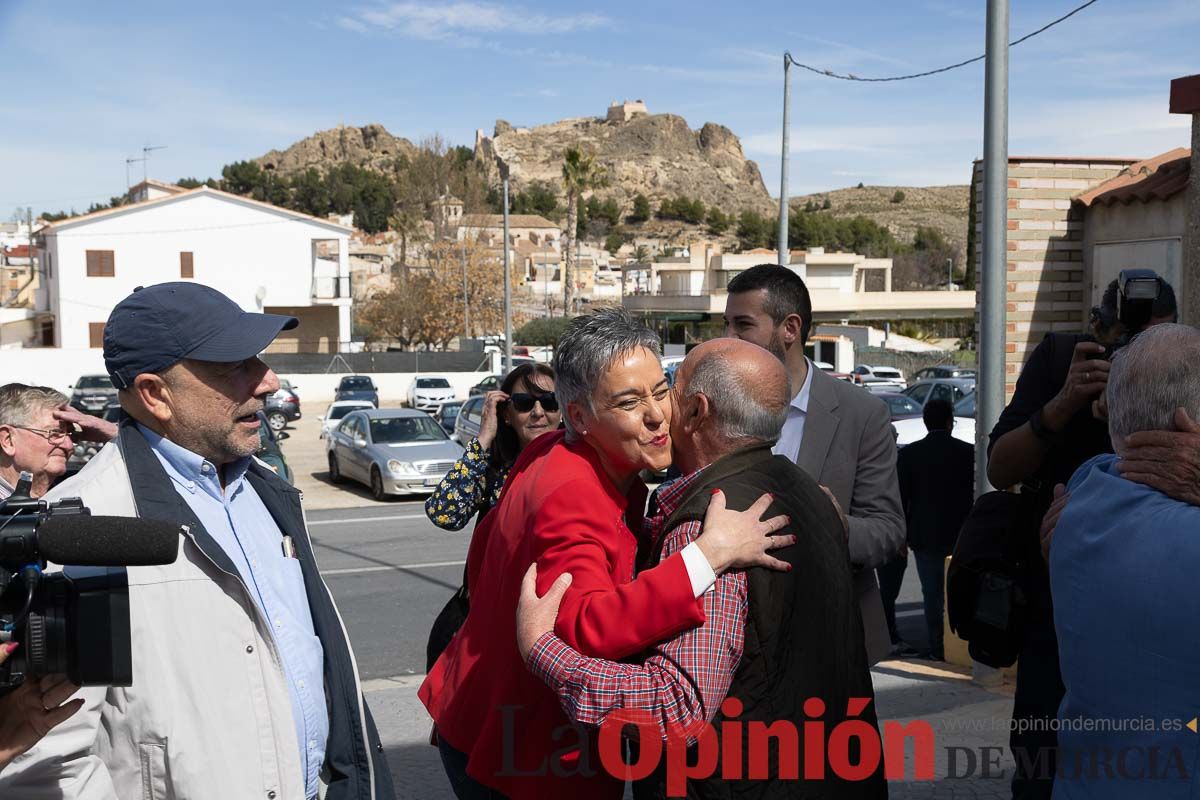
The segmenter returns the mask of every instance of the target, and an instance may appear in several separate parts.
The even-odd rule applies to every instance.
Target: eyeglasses
[[[526,413],[532,410],[535,403],[539,403],[544,412],[551,413],[560,410],[556,396],[552,393],[546,393],[535,395],[527,393],[512,393],[509,398],[514,410],[520,413]]]
[[[10,426],[32,432],[44,438],[52,445],[56,445],[60,444],[73,433],[61,430],[48,430],[22,426]]]

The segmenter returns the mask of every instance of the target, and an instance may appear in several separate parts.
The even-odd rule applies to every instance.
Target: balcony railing
[[[319,276],[313,278],[311,295],[313,300],[326,300],[347,299],[351,297],[350,288],[350,278],[331,276],[325,277]]]

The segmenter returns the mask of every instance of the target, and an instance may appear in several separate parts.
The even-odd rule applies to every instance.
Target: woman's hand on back
[[[772,535],[789,524],[789,518],[783,515],[761,520],[774,499],[769,493],[762,495],[750,508],[742,512],[727,509],[723,492],[716,488],[712,494],[703,525],[703,530],[696,543],[717,575],[734,568],[765,567],[780,571],[791,570],[791,565],[770,555],[770,551],[793,544],[796,540],[796,536],[788,534]]]

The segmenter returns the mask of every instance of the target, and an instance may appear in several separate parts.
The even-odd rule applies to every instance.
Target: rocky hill
[[[661,199],[686,196],[735,214],[746,208],[768,213],[774,204],[767,191],[756,163],[745,158],[738,138],[726,127],[708,122],[699,130],[692,130],[683,118],[675,115],[638,113],[628,118],[611,114],[606,118],[576,118],[530,128],[518,128],[498,119],[492,137],[480,131],[476,137],[475,158],[494,168],[498,158],[509,164],[512,191],[518,191],[537,180],[556,188],[560,185],[563,149],[572,146],[584,146],[607,170],[611,186],[596,193],[602,199],[614,198],[628,211],[636,194],[645,194],[656,208]]]
[[[935,227],[965,255],[968,225],[969,185],[953,185],[929,187],[866,186],[859,188],[848,188],[791,198],[790,203],[793,210],[802,209],[810,202],[817,208],[821,208],[828,197],[831,207],[824,212],[837,217],[851,217],[862,215],[887,228],[902,242],[911,242],[918,226]],[[900,203],[891,202],[899,190],[905,197]]]
[[[406,139],[394,136],[378,123],[361,127],[340,126],[313,134],[282,151],[274,150],[253,160],[263,168],[285,176],[304,171],[311,167],[321,170],[344,163],[367,168],[378,168],[402,155],[409,156],[416,152],[416,146]]]

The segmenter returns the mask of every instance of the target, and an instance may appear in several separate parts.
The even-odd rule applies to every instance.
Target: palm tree
[[[401,204],[397,204],[392,215],[388,218],[389,228],[399,234],[401,241],[399,268],[402,275],[406,273],[408,266],[408,247],[410,242],[423,238],[424,230],[422,215],[410,207]]]
[[[608,182],[605,168],[596,163],[594,156],[578,147],[568,147],[563,152],[562,179],[568,202],[565,263],[563,281],[564,315],[573,310],[575,271],[575,257],[578,219],[578,209],[583,193],[606,186]]]

